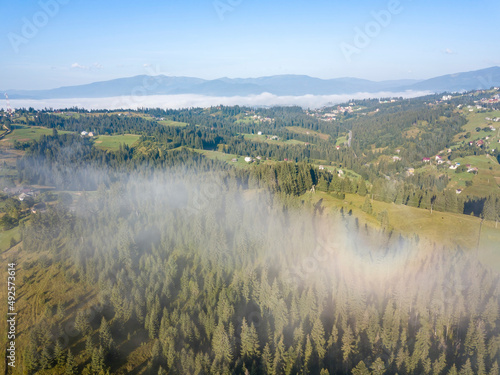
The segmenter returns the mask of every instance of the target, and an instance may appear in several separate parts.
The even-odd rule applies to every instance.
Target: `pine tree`
[[[259,345],[257,332],[252,322],[248,327],[245,317],[243,318],[241,330],[241,355],[243,359],[250,358],[254,357],[259,355]]]
[[[44,346],[41,353],[40,362],[40,367],[43,369],[48,369],[52,367],[52,356],[48,347],[46,346]]]
[[[89,333],[91,329],[86,312],[83,310],[79,310],[77,313],[75,320],[75,328],[79,331],[84,335],[88,334]]]
[[[358,184],[358,189],[357,193],[361,196],[365,196],[367,193],[367,189],[365,181],[363,178],[360,178]]]
[[[89,357],[92,356],[93,351],[94,347],[93,341],[91,335],[87,335],[85,345],[85,351],[86,353]]]
[[[459,375],[474,375],[474,371],[473,371],[470,359],[467,359],[466,363],[463,365],[459,373]]]
[[[24,365],[29,375],[35,373],[38,368],[38,355],[34,344],[30,343],[26,349],[23,357]]]
[[[99,336],[100,344],[106,353],[110,352],[112,349],[114,344],[111,332],[109,325],[106,320],[104,316],[101,321],[101,324],[99,330]]]
[[[77,372],[77,366],[74,358],[70,350],[68,350],[68,353],[66,357],[66,367],[65,374],[68,375],[75,375]]]
[[[324,357],[326,352],[325,345],[326,344],[324,328],[322,323],[319,317],[315,321],[312,328],[311,335],[312,340],[314,344],[314,347],[318,356],[320,364]]]
[[[363,204],[362,209],[363,211],[369,214],[372,214],[373,211],[371,201],[369,196],[366,196],[365,200]]]
[[[344,333],[342,337],[342,346],[341,351],[342,349],[343,360],[346,367],[347,369],[349,361],[349,358],[351,354],[354,350],[354,336],[351,329],[349,325],[347,325],[344,330]],[[362,365],[366,367],[364,363]]]
[[[59,367],[61,367],[65,364],[66,360],[64,351],[63,347],[60,342],[60,340],[56,340],[56,343],[54,349],[54,359]]]
[[[360,361],[356,367],[352,369],[352,375],[370,375],[370,372],[363,361]]]
[[[267,342],[263,350],[262,357],[262,361],[264,369],[264,374],[269,375],[273,374],[273,357],[268,343]]]
[[[91,366],[92,370],[94,373],[98,373],[104,370],[104,350],[102,346],[98,347],[100,348],[94,348],[91,360]]]
[[[372,364],[370,368],[371,368],[372,372],[371,374],[374,375],[382,375],[384,374],[386,370],[384,362],[382,361],[380,357],[378,357]]]
[[[498,361],[494,361],[492,365],[488,375],[498,375],[500,374],[499,370]]]

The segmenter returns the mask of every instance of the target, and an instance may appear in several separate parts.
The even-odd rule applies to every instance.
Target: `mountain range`
[[[173,77],[161,75],[153,76],[142,75],[75,86],[69,86],[45,90],[3,90],[12,99],[55,99],[78,98],[101,98],[121,96],[127,96],[195,94],[209,96],[241,96],[256,95],[267,92],[279,96],[329,95],[352,94],[362,92],[370,93],[387,92],[397,93],[407,91],[452,92],[479,89],[488,89],[494,86],[500,86],[500,67],[492,67],[487,69],[446,75],[424,80],[402,80],[376,81],[354,78],[321,79],[303,75],[279,75],[255,78],[222,78],[211,80],[189,77]]]

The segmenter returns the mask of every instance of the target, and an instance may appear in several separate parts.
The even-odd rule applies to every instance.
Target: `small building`
[[[401,157],[397,156],[393,156],[392,158],[394,162],[399,161],[401,161]]]
[[[245,162],[249,163],[252,162],[252,158],[248,156],[244,158]]]
[[[93,132],[89,132],[88,135],[89,137],[93,137],[94,136]]]
[[[430,158],[426,157],[425,157],[421,160],[425,163],[428,163],[432,160]]]
[[[231,161],[233,162],[237,162],[238,161],[237,158],[232,158]]]
[[[88,134],[88,132],[86,131],[82,131],[81,134],[81,136],[87,136]]]
[[[319,168],[319,170],[323,170],[326,168],[322,165],[320,165]]]
[[[263,134],[261,130],[260,132],[259,130],[258,135],[262,135]]]
[[[459,194],[463,191],[461,189],[456,189],[456,194]]]
[[[336,150],[340,150],[340,146],[338,144],[336,147]]]

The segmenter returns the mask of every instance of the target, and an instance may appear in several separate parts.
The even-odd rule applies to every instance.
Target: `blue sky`
[[[0,24],[0,89],[27,89],[50,88],[143,74],[159,74],[207,78],[230,77],[252,77],[280,74],[304,74],[321,78],[354,77],[376,80],[411,78],[421,79],[449,73],[473,70],[500,65],[500,29],[498,22],[500,7],[498,0],[473,1],[469,0],[440,1],[418,0],[367,1],[363,0],[325,1],[287,0],[185,0],[181,1],[75,0],[52,0],[30,1],[13,0],[2,2]],[[385,14],[382,19],[373,14]],[[364,39],[357,34],[365,34]]]

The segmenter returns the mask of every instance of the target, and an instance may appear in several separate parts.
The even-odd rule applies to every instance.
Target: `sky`
[[[474,70],[500,65],[500,28],[498,24],[499,0],[474,1],[470,0],[371,0],[317,1],[295,0],[194,0],[173,1],[81,0],[1,1],[0,10],[0,89],[45,89],[93,82],[142,74],[197,77],[206,79],[267,76],[281,74],[302,74],[322,78],[355,77],[378,81],[394,79],[424,79],[445,74]]]

